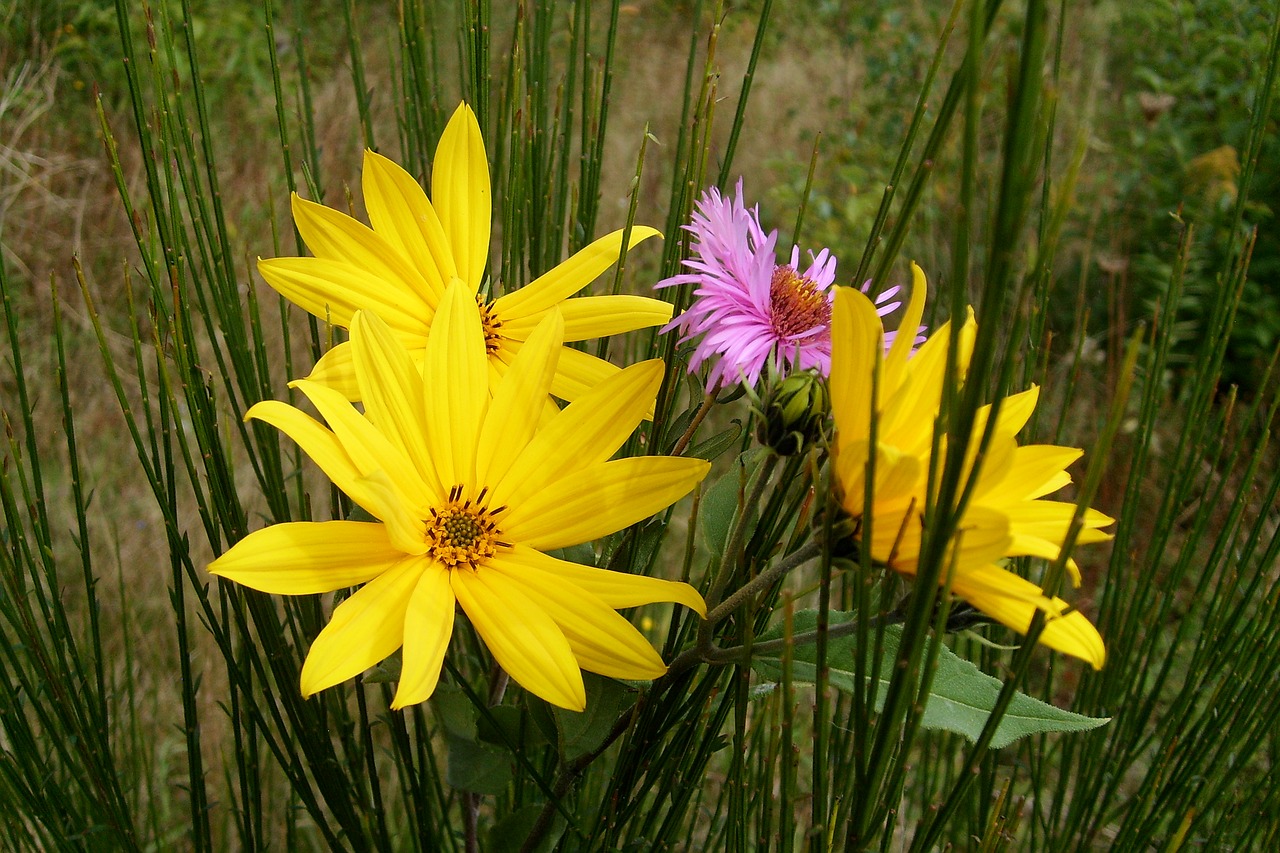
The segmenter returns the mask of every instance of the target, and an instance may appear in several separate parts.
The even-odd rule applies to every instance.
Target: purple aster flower
[[[708,375],[707,389],[713,391],[741,380],[754,387],[769,357],[777,358],[783,373],[814,368],[824,376],[829,372],[831,353],[830,325],[837,259],[825,248],[816,255],[809,253],[809,266],[801,271],[800,248],[793,245],[788,263],[778,264],[776,255],[777,229],[765,235],[759,220],[758,207],[745,208],[741,177],[733,200],[725,198],[716,187],[708,188],[700,199],[687,229],[693,233],[695,256],[682,262],[691,271],[659,282],[656,287],[695,284],[691,306],[662,330],[681,329],[683,341],[699,339],[690,363],[690,372],[696,372],[705,361],[718,356]],[[875,298],[881,317],[895,310],[901,302],[888,302],[900,289],[894,286]],[[893,333],[887,334],[886,346],[891,342]]]

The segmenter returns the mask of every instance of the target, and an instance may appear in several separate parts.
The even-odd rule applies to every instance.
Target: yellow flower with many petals
[[[569,299],[618,260],[624,239],[622,230],[600,238],[528,285],[486,302],[480,291],[489,254],[491,219],[490,179],[483,140],[474,113],[464,104],[457,109],[442,134],[433,164],[430,199],[411,175],[388,158],[366,150],[361,181],[371,228],[337,210],[293,196],[292,207],[297,229],[315,257],[260,259],[258,267],[265,280],[279,293],[322,320],[348,329],[357,310],[370,309],[388,324],[419,366],[423,358],[427,335],[444,294],[453,281],[461,282],[475,301],[472,307],[483,327],[491,382],[495,384],[544,315],[557,304],[563,315],[565,342],[575,342],[663,324],[670,319],[673,306],[660,300],[632,295],[609,295]],[[551,394],[570,401],[619,370],[613,364],[566,346],[551,385]],[[307,378],[330,385],[355,400],[358,390],[350,342],[332,347]],[[655,229],[637,225],[631,229],[629,247],[660,233]]]
[[[374,521],[285,522],[252,533],[211,564],[209,572],[271,594],[311,594],[364,584],[337,608],[309,650],[301,675],[301,692],[311,694],[351,678],[403,647],[402,670],[393,708],[425,701],[435,689],[454,623],[456,603],[506,672],[529,691],[561,707],[580,710],[586,705],[581,669],[616,678],[646,680],[662,675],[666,666],[652,646],[616,609],[663,601],[682,603],[705,616],[703,598],[688,584],[577,565],[543,553],[612,534],[665,508],[692,490],[710,468],[703,460],[665,457],[611,458],[644,417],[664,374],[661,361],[647,361],[616,372],[548,420],[542,417],[546,395],[562,358],[564,318],[554,309],[534,329],[491,395],[484,332],[468,287],[456,280],[445,291],[426,342],[422,375],[387,324],[368,311],[351,316],[351,359],[364,413],[333,388],[305,379],[293,383],[327,420],[327,427],[282,401],[259,402],[247,414],[285,431]]]
[[[936,331],[915,353],[910,352],[922,315],[926,284],[923,272],[913,264],[914,284],[908,309],[888,354],[881,359],[884,330],[872,302],[850,287],[838,290],[833,317],[833,356],[829,385],[836,428],[836,472],[843,509],[859,523],[860,533],[870,526],[870,558],[903,574],[916,575],[920,553],[935,421],[941,404],[951,332],[949,323]],[[1065,469],[1083,453],[1079,449],[1044,445],[1017,446],[1016,435],[1029,420],[1037,401],[1037,387],[1004,399],[947,557],[951,592],[1010,628],[1025,633],[1037,609],[1047,616],[1040,642],[1100,667],[1106,658],[1103,640],[1088,619],[1059,598],[1046,596],[1040,587],[998,565],[1004,558],[1026,555],[1057,560],[1075,511],[1075,504],[1041,499],[1071,482]],[[1099,530],[1114,520],[1089,508],[1076,542],[1083,545],[1111,538]],[[971,311],[959,338],[956,365],[963,374],[971,357],[976,328]],[[968,455],[970,471],[992,409],[989,405],[978,411]],[[866,504],[873,410],[875,414],[875,460],[871,507]],[[1066,566],[1076,586],[1081,581],[1077,565],[1068,559]]]

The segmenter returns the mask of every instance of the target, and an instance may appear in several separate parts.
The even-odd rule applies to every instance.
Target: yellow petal
[[[370,420],[356,411],[339,391],[308,380],[295,380],[289,386],[301,390],[325,419],[363,476],[378,470],[386,472],[392,483],[400,492],[403,500],[411,506],[425,512],[427,508],[443,500],[445,495],[439,483],[428,480],[409,459],[401,445],[390,441]],[[434,478],[434,468],[428,466],[429,477]]]
[[[499,505],[517,506],[530,495],[577,470],[609,459],[626,440],[652,405],[663,376],[662,360],[649,360],[629,367],[615,374],[584,394],[559,413],[537,433],[514,461],[502,480],[493,481],[493,501]]]
[[[504,295],[494,302],[494,310],[506,321],[537,315],[578,292],[618,260],[621,252],[623,231],[619,230],[598,239],[582,249],[566,260],[524,287]],[[653,236],[662,236],[654,228],[637,225],[631,231],[629,248]]]
[[[536,432],[562,347],[563,324],[558,310],[552,310],[545,318],[508,366],[497,359],[489,359],[490,376],[494,393],[483,422],[477,447],[476,474],[478,482],[490,484],[500,482],[514,460],[518,458]],[[494,381],[500,369],[502,375]]]
[[[906,310],[889,351],[885,358],[885,386],[882,391],[886,398],[899,383],[898,376],[904,369],[915,343],[923,313],[927,290],[927,280],[921,268],[913,262],[911,266],[913,280]]]
[[[301,692],[306,697],[357,675],[384,659],[403,644],[405,616],[411,594],[429,561],[410,556],[360,589],[336,608],[329,623],[316,638],[309,651],[301,673]]]
[[[872,498],[877,518],[885,508],[908,504],[912,498],[916,498],[917,508],[923,504],[924,459],[902,453],[890,446],[879,445],[874,469],[875,485]],[[842,506],[854,518],[864,516],[865,482],[868,456],[866,440],[845,446],[836,457],[836,470],[842,493]]]
[[[385,505],[386,496],[368,487],[364,476],[334,434],[309,416],[295,408],[278,401],[263,401],[251,407],[245,416],[246,420],[255,419],[274,426],[288,436],[314,461],[336,486],[362,507],[378,518],[393,514],[393,510]]]
[[[932,441],[946,375],[945,371],[949,337],[948,327],[944,325],[918,350],[904,369],[893,374],[894,384],[888,385],[889,375],[886,371],[886,385],[880,391],[884,403],[882,416],[878,424],[879,441],[895,444],[904,452],[927,458],[932,453]]]
[[[556,373],[549,392],[560,400],[573,401],[621,369],[617,366],[584,352],[565,346],[561,352]]]
[[[469,106],[461,103],[443,131],[432,165],[432,200],[450,245],[458,276],[469,288],[469,296],[478,292],[488,258],[491,218],[490,177],[483,140],[474,114]]]
[[[395,547],[407,554],[420,555],[428,551],[425,541],[425,524],[416,508],[406,504],[401,494],[393,484],[390,475],[378,469],[360,478],[358,484],[363,496],[372,502],[372,507],[366,506],[369,511],[385,523],[389,539]]]
[[[478,306],[463,284],[455,278],[447,290],[428,338],[424,371],[426,436],[429,455],[446,490],[452,485],[474,482],[476,445],[489,394],[489,369]]]
[[[1076,511],[1076,504],[1070,502],[1035,500],[1016,503],[1002,509],[1010,519],[1011,526],[1021,533],[1061,542]],[[1114,519],[1092,508],[1085,510],[1080,542],[1084,541],[1083,537],[1087,534],[1090,542],[1104,541],[1109,538],[1108,534],[1100,533],[1095,530],[1112,524]]]
[[[454,620],[455,599],[449,579],[449,571],[439,564],[433,562],[425,567],[410,598],[404,620],[402,670],[397,690],[391,705],[393,710],[426,701],[435,689],[452,632]]]
[[[971,505],[960,520],[947,548],[941,582],[945,582],[946,571],[952,571],[958,576],[971,567],[988,563],[1005,556],[1012,540],[1007,519],[1002,513]],[[891,518],[893,523],[882,523],[880,511],[877,507],[876,520],[877,526],[873,531],[873,555],[876,559],[890,564],[894,569],[911,574],[917,573],[922,544],[922,522],[918,505],[903,525],[900,515]]]
[[[317,258],[342,262],[367,271],[370,275],[394,283],[428,304],[433,300],[434,292],[423,277],[406,256],[397,251],[386,239],[362,223],[336,210],[302,199],[295,193],[291,198],[295,223],[307,246]]]
[[[274,594],[297,595],[327,592],[367,582],[387,571],[406,556],[390,543],[384,525],[377,523],[342,521],[294,522],[277,524],[251,533],[209,565],[209,572],[253,589]]]
[[[447,283],[458,274],[448,239],[440,222],[423,189],[409,173],[391,160],[371,150],[366,150],[362,175],[362,183],[367,211],[375,232],[383,237],[418,270],[429,289],[424,298],[433,309],[438,305]]]
[[[638,522],[669,506],[687,494],[705,477],[710,465],[703,460],[665,457],[621,458],[588,467],[550,484],[518,505],[512,506],[502,520],[502,531],[509,541],[521,543],[540,550],[552,549],[590,541]]]
[[[982,485],[974,494],[975,499],[992,506],[1008,506],[1028,501],[1057,490],[1070,483],[1070,476],[1063,471],[1084,453],[1080,449],[1047,445],[1028,445],[1016,448],[1012,466],[1001,479],[985,478]]]
[[[405,454],[437,502],[449,488],[437,478],[436,466],[428,446],[423,383],[422,376],[405,349],[375,314],[358,311],[353,319],[352,334],[353,360],[367,417],[390,442]]]
[[[1089,662],[1097,670],[1105,663],[1105,648],[1102,638],[1089,620],[1061,599],[1046,597],[1040,588],[1026,579],[993,565],[984,565],[957,575],[952,584],[952,592],[996,620],[1018,632],[1025,634],[1036,611],[1046,612],[1046,627],[1040,638],[1042,644]]]
[[[832,320],[832,359],[829,382],[829,390],[840,452],[848,445],[869,440],[871,415],[873,408],[873,377],[883,353],[883,328],[873,305],[865,295],[852,288],[837,287]]]
[[[350,401],[358,401],[360,393],[352,360],[352,350],[348,341],[334,346],[321,357],[306,378],[309,380],[333,389]]]
[[[686,583],[586,566],[558,559],[517,543],[510,551],[505,551],[491,559],[507,566],[530,570],[551,579],[548,583],[565,582],[571,583],[589,593],[611,608],[620,609],[661,602],[679,603],[706,617],[706,606],[702,597],[693,587]]]
[[[517,682],[530,692],[560,707],[581,712],[585,707],[586,699],[580,669],[567,640],[553,620],[501,573],[465,569],[455,570],[449,573],[453,589],[459,603],[499,665]]]
[[[1015,435],[1023,429],[1033,413],[1038,401],[1039,387],[1033,384],[1027,390],[1006,397],[1002,403],[997,424],[997,432]]]
[[[546,612],[557,625],[567,640],[581,668],[607,677],[632,680],[651,680],[665,673],[667,667],[652,646],[632,624],[594,596],[571,583],[566,583],[555,577],[538,573],[520,565],[510,566],[500,561],[490,560],[480,571],[500,574],[524,593],[534,605]]]
[[[312,258],[259,259],[258,268],[264,279],[283,296],[325,322],[347,328],[355,311],[363,309],[373,310],[398,332],[425,336],[433,312],[421,298],[396,281],[378,276],[366,269],[343,261]]]
[[[629,295],[609,295],[571,298],[558,303],[563,314],[565,327],[564,340],[568,342],[580,341],[619,334],[643,328],[661,325],[670,320],[673,308],[670,303],[648,297]],[[505,337],[516,340],[524,340],[545,314],[539,313],[511,320],[503,318],[502,332]]]

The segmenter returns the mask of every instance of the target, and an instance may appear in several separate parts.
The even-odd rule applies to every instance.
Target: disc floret
[[[499,548],[510,547],[508,543],[502,541],[496,518],[506,507],[490,509],[485,505],[486,489],[482,489],[475,499],[463,499],[464,485],[458,484],[450,489],[448,500],[444,506],[430,509],[430,518],[425,519],[426,527],[425,538],[430,554],[450,569],[463,568],[476,569],[497,553]]]

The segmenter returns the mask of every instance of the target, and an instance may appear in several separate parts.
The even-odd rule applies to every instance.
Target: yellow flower
[[[902,574],[915,575],[919,558],[935,419],[940,407],[951,335],[949,323],[936,331],[913,355],[911,351],[922,315],[926,284],[923,272],[913,264],[914,283],[908,308],[889,353],[880,361],[884,331],[873,304],[855,289],[840,288],[834,304],[830,390],[836,427],[836,472],[844,511],[871,528],[870,557]],[[1040,499],[1071,482],[1065,468],[1083,453],[1079,449],[1044,445],[1017,446],[1016,436],[1035,410],[1037,387],[1003,400],[993,433],[948,554],[951,592],[1010,628],[1025,633],[1036,610],[1044,611],[1047,621],[1039,642],[1101,667],[1106,657],[1102,639],[1088,619],[1059,598],[1046,596],[1040,587],[998,565],[1006,557],[1031,556],[1057,560],[1075,510],[1075,504]],[[1114,520],[1089,508],[1076,543],[1095,543],[1111,538],[1099,530]],[[971,310],[960,334],[956,362],[962,375],[969,365],[976,329]],[[873,409],[876,413],[875,479],[870,509],[865,504]],[[990,405],[979,410],[967,458],[971,469],[990,413]],[[1073,560],[1066,565],[1076,586],[1081,578]]]
[[[292,209],[297,229],[315,257],[260,259],[258,267],[265,280],[282,295],[324,321],[349,329],[355,311],[368,308],[385,321],[419,366],[423,360],[427,335],[444,294],[453,281],[460,281],[475,300],[471,307],[483,325],[491,385],[495,384],[544,315],[557,304],[563,313],[565,342],[580,341],[663,324],[671,318],[672,306],[660,300],[632,295],[611,295],[568,299],[618,260],[624,236],[621,230],[602,237],[524,287],[487,302],[480,294],[489,253],[491,217],[490,181],[483,140],[473,111],[462,103],[442,133],[433,165],[431,201],[411,175],[386,157],[366,150],[361,184],[372,229],[341,212],[292,196]],[[619,370],[615,365],[568,346],[563,351],[549,393],[571,401]],[[350,342],[336,345],[321,358],[308,378],[331,386],[355,401],[358,391]],[[633,226],[629,246],[659,234],[654,228]]]
[[[211,564],[209,572],[270,594],[311,594],[364,584],[338,607],[309,650],[300,679],[304,696],[352,678],[403,646],[402,671],[393,708],[425,701],[436,687],[458,604],[506,673],[531,692],[567,709],[586,707],[581,669],[621,679],[653,679],[666,671],[663,661],[641,634],[615,610],[658,601],[679,602],[706,616],[703,598],[687,584],[578,565],[542,553],[611,534],[664,509],[693,489],[710,467],[704,460],[665,457],[611,458],[651,406],[664,372],[661,361],[647,361],[617,372],[545,422],[542,405],[562,354],[563,317],[554,309],[539,323],[490,395],[483,329],[468,287],[456,280],[446,289],[426,342],[422,376],[390,328],[371,312],[353,313],[351,353],[363,414],[334,389],[306,379],[294,383],[328,422],[327,428],[292,406],[276,401],[259,402],[246,416],[272,424],[294,439],[344,492],[379,521],[286,522],[252,533]]]

